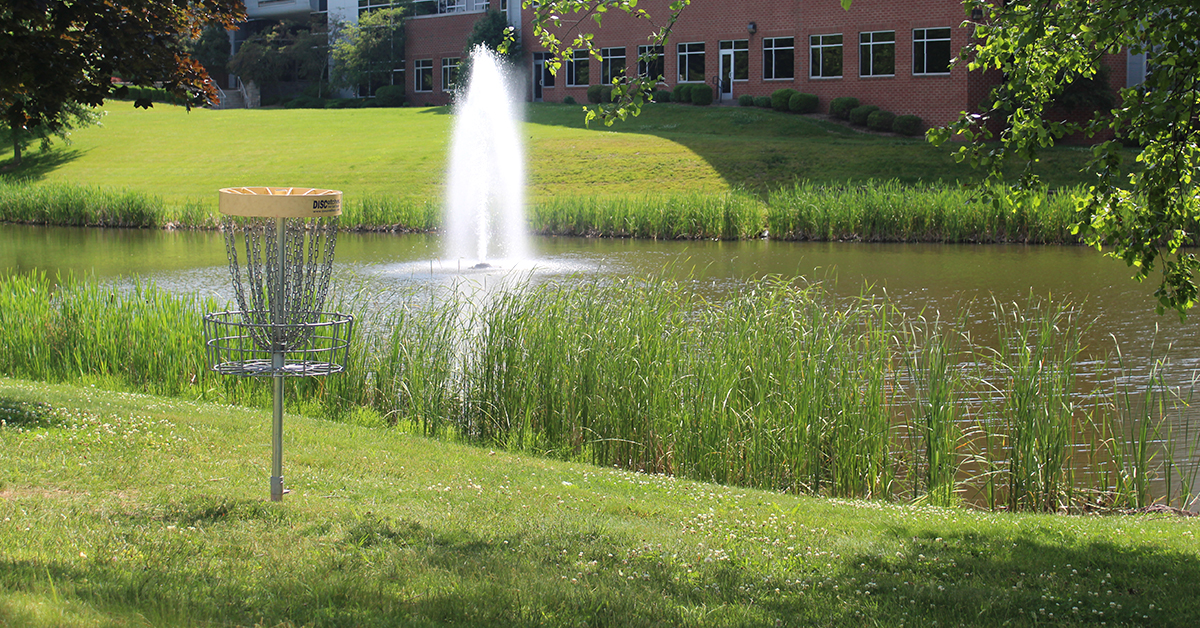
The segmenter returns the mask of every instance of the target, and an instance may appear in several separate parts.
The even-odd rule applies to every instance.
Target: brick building
[[[757,2],[695,0],[683,12],[657,59],[638,70],[653,75],[662,74],[665,89],[680,83],[713,84],[718,100],[731,101],[744,94],[762,96],[784,87],[817,95],[823,112],[832,98],[850,96],[898,114],[917,114],[932,126],[949,122],[964,110],[975,110],[999,76],[967,72],[966,64],[951,62],[970,41],[969,17],[960,0],[854,0],[851,10],[842,10],[839,0],[761,0]],[[532,36],[531,11],[523,10],[517,0],[415,0],[415,16],[407,22],[404,65],[396,68],[390,82],[403,84],[410,104],[448,104],[468,34],[489,7],[500,9],[519,30],[524,49],[523,71],[528,100],[558,102],[569,96],[583,104],[588,85],[606,84],[648,49],[646,38],[655,26],[617,11],[607,13],[599,30],[589,18],[577,26],[581,32],[594,32],[594,45],[603,52],[601,61],[578,53],[554,76],[544,70],[545,53]],[[313,3],[335,20],[355,21],[360,13],[388,4],[389,0],[298,0]],[[1116,88],[1137,77],[1137,59],[1109,56],[1109,83]],[[644,0],[638,5],[658,20],[667,16],[669,0]],[[270,0],[270,6],[297,0]],[[565,25],[562,39],[570,40]]]

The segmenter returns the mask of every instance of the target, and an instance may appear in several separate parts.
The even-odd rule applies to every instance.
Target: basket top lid
[[[221,214],[233,216],[297,218],[335,216],[342,214],[342,192],[337,190],[297,187],[238,187],[219,189],[219,210]]]

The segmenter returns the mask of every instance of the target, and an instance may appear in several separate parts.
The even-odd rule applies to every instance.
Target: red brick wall
[[[443,105],[449,103],[450,95],[443,90],[441,68],[442,58],[463,58],[466,41],[477,21],[482,17],[483,13],[462,13],[412,18],[406,24],[405,59],[405,91],[407,103],[418,105]],[[415,60],[433,60],[433,92],[415,92]]]

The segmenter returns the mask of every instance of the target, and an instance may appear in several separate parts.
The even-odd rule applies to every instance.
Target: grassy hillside
[[[284,473],[293,492],[280,504],[265,503],[269,458],[269,416],[262,411],[0,378],[0,626],[660,626],[1029,626],[1034,625],[1189,626],[1200,613],[1200,553],[1196,520],[1163,515],[1080,517],[999,514],[789,496],[543,460],[423,439],[414,435],[287,416]]]
[[[30,153],[23,167],[8,174],[8,178],[125,188],[159,196],[171,206],[196,201],[213,204],[217,188],[242,185],[310,185],[341,189],[349,195],[421,198],[440,197],[452,120],[447,108],[307,110],[191,110],[160,104],[148,111],[134,109],[129,102],[110,102],[102,126],[74,132],[72,146],[59,145],[48,154]],[[761,193],[807,179],[821,184],[892,178],[906,183],[968,180],[977,176],[967,167],[953,162],[946,149],[933,148],[921,139],[875,136],[816,119],[753,108],[652,105],[640,117],[609,127],[584,128],[579,106],[532,104],[527,107],[526,139],[529,156],[529,192],[532,198],[721,192],[740,187]],[[1053,186],[1081,184],[1077,171],[1089,153],[1068,148],[1047,153],[1042,169]],[[11,158],[11,150],[0,149],[0,163]]]

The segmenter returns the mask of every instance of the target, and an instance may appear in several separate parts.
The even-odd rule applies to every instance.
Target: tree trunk
[[[18,131],[14,129],[12,134],[13,138],[13,159],[9,167],[16,167],[20,165],[22,160],[21,145],[18,135]]]

